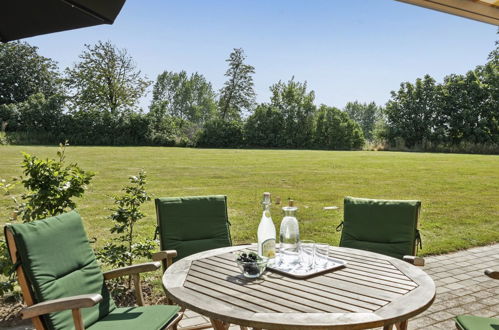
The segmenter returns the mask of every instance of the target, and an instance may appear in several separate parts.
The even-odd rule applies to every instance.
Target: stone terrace
[[[499,244],[485,246],[443,255],[427,257],[424,269],[435,281],[437,288],[437,297],[432,306],[422,314],[409,321],[409,329],[455,329],[453,319],[456,315],[467,314],[489,317],[499,317],[499,280],[494,280],[484,275],[483,271],[488,268],[499,270]],[[207,319],[191,311],[187,310],[179,328],[193,326],[208,322]],[[9,330],[24,330],[33,329],[30,325],[16,327]],[[229,329],[240,329],[234,326]]]

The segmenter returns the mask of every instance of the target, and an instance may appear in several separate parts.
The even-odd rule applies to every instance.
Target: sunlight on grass
[[[256,241],[256,230],[261,216],[260,195],[266,190],[285,200],[292,197],[297,203],[302,238],[338,245],[339,235],[334,229],[342,220],[343,196],[395,199],[420,199],[422,203],[421,227],[423,236],[423,254],[441,253],[499,241],[499,157],[486,155],[437,154],[421,153],[308,151],[294,150],[235,150],[146,147],[68,147],[67,152],[68,161],[76,161],[83,169],[97,172],[85,196],[78,201],[78,209],[85,221],[88,235],[97,238],[97,245],[101,246],[108,240],[110,223],[106,218],[112,205],[111,195],[116,194],[127,181],[127,177],[136,173],[142,168],[148,173],[148,190],[156,197],[219,194],[228,195],[231,230],[235,243]],[[57,147],[17,146],[0,146],[0,178],[8,179],[21,173],[20,165],[23,151],[42,157],[55,157]],[[156,219],[153,202],[148,202],[144,209],[147,216],[137,227],[143,238],[153,238]],[[8,196],[0,196],[0,224],[7,222],[12,202]],[[280,206],[273,205],[272,214],[277,229],[282,218]],[[339,210],[324,211],[323,206],[340,206]]]

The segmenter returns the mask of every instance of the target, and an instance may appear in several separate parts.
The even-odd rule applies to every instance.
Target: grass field
[[[420,225],[423,237],[423,254],[435,254],[499,241],[499,156],[385,152],[348,152],[281,150],[232,150],[147,147],[69,147],[66,153],[68,161],[75,161],[83,168],[97,173],[84,197],[78,201],[78,208],[85,221],[89,236],[98,238],[97,245],[103,245],[109,238],[110,221],[106,219],[112,204],[111,195],[119,192],[129,176],[144,168],[148,175],[148,191],[156,197],[216,194],[227,194],[232,234],[236,243],[256,241],[256,231],[261,215],[260,196],[265,190],[285,200],[290,197],[296,200],[302,238],[338,244],[339,235],[334,229],[342,221],[342,201],[344,196],[396,199],[420,199],[423,205]],[[21,173],[21,150],[42,157],[55,157],[57,147],[23,146],[0,146],[0,178],[10,178]],[[147,216],[138,226],[141,237],[153,238],[155,224],[153,201],[144,207]],[[0,196],[0,224],[7,222],[12,202],[7,196]],[[282,217],[279,206],[273,206],[272,215],[277,228]],[[341,206],[337,211],[324,211],[323,206]]]

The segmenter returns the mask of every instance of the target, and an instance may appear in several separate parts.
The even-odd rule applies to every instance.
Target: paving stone
[[[454,317],[454,315],[448,312],[444,311],[439,311],[441,312],[436,312],[428,315],[428,316],[436,321],[441,321],[449,319],[453,317]]]
[[[488,306],[497,305],[499,305],[499,298],[488,298],[484,299],[480,302]]]
[[[473,278],[473,276],[468,274],[467,272],[466,274],[462,274],[456,275],[453,277],[458,280],[466,280],[472,278]]]
[[[198,315],[198,316],[185,319],[182,319],[180,323],[180,327],[188,327],[202,324],[207,322],[204,318]]]
[[[446,309],[446,311],[456,316],[458,315],[467,314],[468,312],[469,311],[465,308],[461,306],[456,306],[458,307],[449,308],[451,309]]]
[[[461,289],[463,290],[458,290],[452,291],[452,293],[459,297],[464,296],[470,295],[477,291],[475,291],[470,289]]]
[[[447,277],[436,281],[437,284],[442,284],[440,285],[448,284],[456,282],[460,281],[459,280],[459,279],[452,277]]]
[[[199,314],[191,310],[187,309],[186,309],[184,313],[184,318],[187,318],[199,316]]]
[[[411,329],[425,329],[429,328],[428,326],[436,322],[435,321],[435,320],[429,317],[421,317],[413,320],[411,319],[408,323],[408,328]]]
[[[486,308],[496,313],[496,315],[499,314],[499,305],[491,305],[493,306],[489,306]]]
[[[455,283],[453,283],[447,284],[444,286],[451,290],[456,290],[465,288],[465,285],[462,284],[458,282]]]
[[[443,322],[436,323],[431,326],[431,329],[435,329],[433,328],[440,329],[447,329],[445,330],[451,329],[455,329],[455,323],[453,319],[450,319]]]
[[[488,306],[482,303],[481,303],[476,302],[471,304],[465,305],[465,309],[467,309],[469,313],[470,314],[474,314],[475,311],[483,310],[487,309]]]
[[[484,290],[480,290],[482,291],[478,291],[472,294],[472,296],[474,296],[480,299],[484,299],[489,300],[485,298],[487,298],[495,296],[496,295],[492,292]],[[498,299],[495,299],[497,303]]]
[[[483,317],[493,317],[497,314],[495,312],[489,309],[485,309],[483,310],[478,310],[473,312],[473,315]]]

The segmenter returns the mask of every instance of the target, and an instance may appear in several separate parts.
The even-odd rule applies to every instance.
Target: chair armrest
[[[412,264],[416,266],[423,266],[425,265],[425,261],[424,258],[419,257],[415,256],[405,255],[407,256],[403,256],[403,260]]]
[[[173,262],[173,257],[174,259],[177,255],[177,251],[175,250],[162,250],[164,251],[160,251],[153,254],[152,259],[155,261],[161,261],[161,262],[163,266],[163,271],[165,271]]]
[[[139,274],[144,272],[155,271],[162,265],[158,262],[148,262],[145,263],[124,267],[117,269],[108,271],[103,273],[105,281],[107,280],[123,276],[130,275]]]
[[[489,277],[495,279],[499,279],[499,271],[495,271],[488,269],[483,273]]]
[[[162,250],[164,251],[160,251],[153,254],[152,259],[155,261],[160,261],[165,259],[172,258],[172,259],[177,256],[177,251],[175,250]]]
[[[31,318],[45,314],[66,310],[73,309],[71,310],[77,309],[91,307],[102,301],[103,297],[99,294],[83,294],[85,295],[80,295],[45,301],[45,302],[38,303],[22,309],[22,318],[24,319]]]

